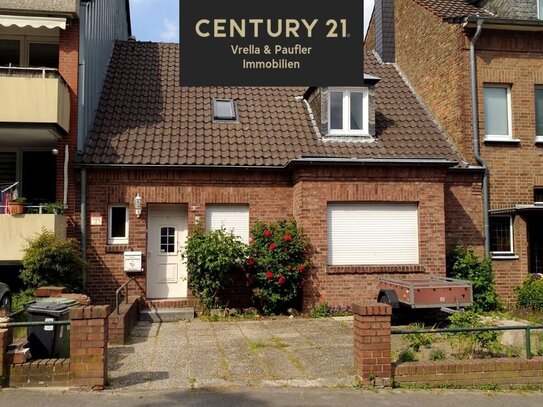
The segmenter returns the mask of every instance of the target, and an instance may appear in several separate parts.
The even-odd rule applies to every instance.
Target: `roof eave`
[[[531,20],[510,19],[494,17],[485,17],[474,15],[468,15],[470,16],[457,17],[453,17],[446,19],[448,22],[461,24],[466,28],[476,28],[477,20],[483,20],[485,29],[507,30],[522,31],[543,31],[543,20],[537,20],[529,19]]]

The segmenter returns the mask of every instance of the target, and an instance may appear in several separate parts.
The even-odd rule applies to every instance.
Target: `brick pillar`
[[[8,346],[12,343],[13,339],[13,332],[11,328],[5,329],[0,329],[0,385],[4,386],[7,382],[8,376],[7,362],[6,357]]]
[[[392,307],[386,304],[370,303],[366,304],[353,304],[354,324],[354,353],[356,373],[363,384],[368,385],[386,386],[391,384],[391,317]]]
[[[108,332],[108,316],[110,312],[110,306],[84,306],[82,307],[74,308],[70,310],[71,329],[70,340],[70,382],[71,386],[92,389],[94,390],[103,389],[106,383],[107,375],[107,354]]]

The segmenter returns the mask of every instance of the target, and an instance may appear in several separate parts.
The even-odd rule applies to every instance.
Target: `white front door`
[[[186,266],[181,257],[188,232],[187,205],[149,205],[148,219],[147,264],[147,297],[153,299],[183,298],[187,296],[187,277]]]

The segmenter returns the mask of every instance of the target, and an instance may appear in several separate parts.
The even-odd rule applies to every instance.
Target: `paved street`
[[[220,391],[174,391],[131,391],[127,392],[107,391],[99,393],[80,393],[72,391],[62,392],[51,390],[6,389],[0,392],[0,406],[26,406],[55,407],[59,406],[98,407],[150,406],[165,407],[171,406],[206,407],[210,406],[227,407],[260,406],[264,407],[293,406],[323,407],[328,406],[341,407],[345,406],[400,407],[422,406],[457,407],[465,406],[476,407],[540,407],[543,403],[543,393],[512,393],[469,391],[435,390],[430,391],[396,390],[380,390],[374,391],[350,389],[258,388],[245,388],[241,389],[224,389]]]
[[[133,331],[129,345],[110,348],[109,377],[111,388],[123,390],[213,388],[236,385],[251,386],[351,386],[354,382],[352,319],[298,319],[288,319],[226,322],[208,322],[196,320],[190,322],[154,323],[140,322]]]

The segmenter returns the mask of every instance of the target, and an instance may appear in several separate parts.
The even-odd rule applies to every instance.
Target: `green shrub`
[[[247,269],[253,284],[253,293],[256,303],[261,309],[264,314],[275,314],[285,312],[289,306],[295,306],[294,302],[299,296],[300,290],[303,285],[303,277],[309,268],[309,263],[306,259],[306,251],[308,244],[301,231],[293,220],[287,221],[283,220],[272,224],[257,223],[251,230],[253,239],[249,249],[249,258],[247,262]]]
[[[400,363],[413,362],[418,360],[414,351],[410,349],[404,349],[399,352],[396,362]]]
[[[525,279],[522,286],[514,288],[517,295],[517,306],[521,308],[526,308],[531,309],[535,311],[543,310],[543,278],[536,278],[532,275],[528,275]]]
[[[430,352],[429,357],[429,358],[431,361],[435,361],[444,360],[446,356],[444,351],[441,349],[434,349]]]
[[[76,241],[72,239],[59,239],[51,232],[45,229],[36,238],[29,240],[22,262],[23,266],[20,276],[21,279],[28,289],[34,289],[43,285],[63,286],[72,291],[80,289],[82,284],[82,274],[87,265],[81,257]]]
[[[317,303],[311,312],[311,317],[316,318],[322,318],[329,317],[330,315],[330,308],[328,302],[324,301],[325,302],[321,302]]]
[[[492,356],[500,353],[502,349],[497,331],[474,331],[470,332],[465,332],[451,333],[447,334],[457,346],[459,351],[459,356],[466,357],[472,359],[478,356]],[[481,316],[471,310],[469,311],[456,313],[449,316],[450,328],[467,328],[488,327],[493,326],[487,322],[483,322]]]
[[[187,264],[188,280],[188,286],[196,298],[204,308],[204,312],[208,313],[211,308],[222,305],[217,303],[217,297],[221,290],[225,288],[231,272],[237,268],[242,268],[243,262],[246,255],[247,246],[232,234],[223,230],[205,231],[198,225],[187,240],[185,253],[183,257]]]
[[[461,246],[456,246],[450,254],[448,258],[448,276],[455,278],[468,280],[472,283],[473,293],[473,308],[475,311],[482,312],[490,311],[498,308],[499,304],[498,298],[495,289],[494,277],[492,271],[492,265],[490,257],[486,257],[481,261],[471,247],[467,249]]]
[[[434,340],[433,334],[427,333],[414,333],[403,335],[403,339],[407,342],[409,348],[418,353],[421,347],[428,348],[433,344]],[[411,325],[407,328],[415,331],[427,329],[422,323],[416,323]]]
[[[14,312],[19,310],[23,308],[26,303],[34,300],[35,299],[34,294],[34,290],[32,289],[26,289],[16,293],[13,293],[12,304],[12,309]]]

